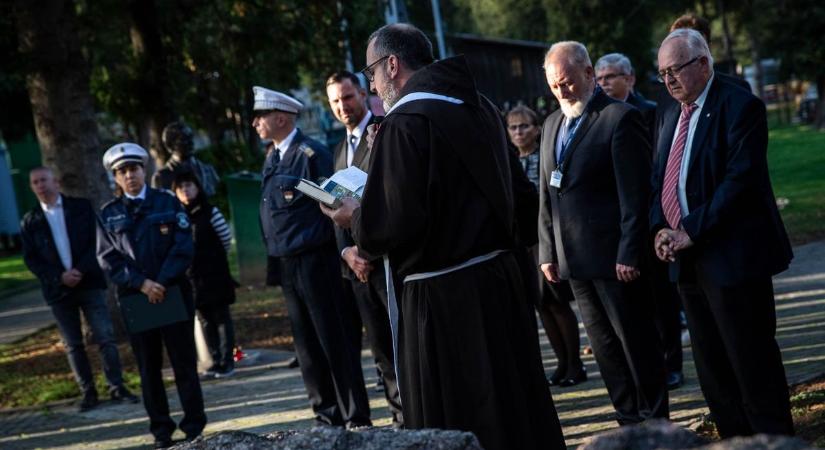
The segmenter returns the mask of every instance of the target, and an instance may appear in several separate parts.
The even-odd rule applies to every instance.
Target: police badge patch
[[[187,216],[186,213],[181,212],[176,215],[178,221],[177,224],[179,228],[183,229],[187,229],[189,226],[189,221]]]

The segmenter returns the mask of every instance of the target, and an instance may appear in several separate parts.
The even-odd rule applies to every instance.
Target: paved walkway
[[[299,371],[285,368],[289,353],[263,351],[256,365],[239,368],[237,377],[224,380],[206,382],[203,386],[209,420],[205,433],[231,429],[260,433],[311,426],[311,418]],[[30,412],[0,413],[0,448],[140,448],[152,443],[142,405],[118,405],[110,404],[85,413],[76,413],[74,406],[66,405]],[[777,334],[790,384],[798,382],[825,371],[825,241],[795,248],[796,258],[790,270],[776,278],[778,326]],[[568,444],[572,449],[587,436],[618,426],[611,419],[612,409],[593,357],[588,355],[585,359],[590,380],[573,388],[552,390]],[[670,402],[673,420],[684,425],[707,411],[697,383],[691,353],[686,348],[685,357],[686,385],[672,393]],[[383,395],[371,389],[375,382],[375,374],[370,357],[364,352],[363,361],[376,425],[388,425],[390,421]],[[550,371],[555,365],[554,355],[542,336],[542,348],[545,366]],[[169,396],[176,420],[180,418],[177,396],[173,388]]]
[[[17,293],[0,300],[0,344],[10,343],[24,337],[28,336],[41,329],[55,323],[49,307],[45,304],[39,287]]]

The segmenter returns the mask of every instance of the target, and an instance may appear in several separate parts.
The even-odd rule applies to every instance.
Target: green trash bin
[[[240,283],[245,285],[265,283],[266,278],[267,251],[262,239],[259,222],[259,206],[261,191],[261,174],[243,171],[226,176],[226,181],[231,218],[235,235]]]

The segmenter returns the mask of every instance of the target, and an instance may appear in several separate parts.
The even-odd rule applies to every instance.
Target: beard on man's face
[[[389,111],[395,104],[398,100],[398,92],[394,85],[387,83],[386,87],[383,92],[379,92],[379,96],[383,102],[383,106],[385,111]]]
[[[592,95],[592,92],[586,92],[582,97],[571,103],[563,99],[559,101],[560,107],[564,115],[569,118],[577,118],[583,114],[588,102]]]

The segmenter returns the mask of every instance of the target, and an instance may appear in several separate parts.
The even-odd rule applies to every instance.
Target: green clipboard
[[[167,287],[165,299],[159,303],[150,303],[148,297],[142,293],[130,295],[119,298],[119,304],[123,319],[130,334],[135,334],[183,321],[189,320],[189,315],[184,303],[180,288],[177,286]]]

